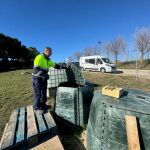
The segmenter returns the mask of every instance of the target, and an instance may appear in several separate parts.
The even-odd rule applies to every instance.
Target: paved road
[[[118,70],[118,74],[130,75],[131,76],[136,76],[136,70],[124,69],[118,69],[117,72]],[[150,70],[138,70],[138,76],[145,78],[150,79]]]
[[[117,69],[117,73],[116,71],[115,75],[121,75],[132,76],[136,76],[136,70],[128,69]],[[150,70],[138,70],[138,76],[143,78],[150,79]],[[91,72],[94,73],[98,73],[96,72]]]

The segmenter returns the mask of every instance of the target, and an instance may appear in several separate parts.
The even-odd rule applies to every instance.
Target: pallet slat
[[[40,133],[41,133],[47,130],[46,126],[44,122],[43,116],[37,113],[36,112],[36,116],[39,128]]]
[[[125,117],[126,125],[127,134],[128,144],[128,149],[131,150],[141,150],[140,146],[139,137],[136,118],[135,116],[130,116],[126,115]]]
[[[15,132],[16,128],[17,118],[18,114],[18,110],[13,110],[11,114],[10,119],[5,130],[3,134],[3,138],[2,138],[1,142],[0,146],[1,144],[1,149],[4,149],[13,145]]]
[[[33,108],[30,104],[30,106],[27,106],[27,129],[28,127],[27,134],[27,138],[33,137],[34,135],[38,134],[38,130],[37,129],[35,118],[33,110]]]
[[[39,145],[38,145],[35,147],[29,150],[64,150],[63,146],[62,145],[58,136],[56,136],[44,142]]]
[[[50,113],[50,112],[46,113],[45,112],[44,116],[49,129],[53,127],[56,127],[56,124]]]
[[[4,134],[3,134],[0,142],[0,150],[2,149],[1,145],[4,138]],[[8,124],[7,122],[3,133],[5,133],[6,131],[6,129]]]
[[[21,107],[23,108],[20,108],[20,112],[19,115],[20,113],[19,117],[18,121],[19,119],[18,125],[18,129],[16,133],[16,143],[18,143],[25,140],[25,107]]]

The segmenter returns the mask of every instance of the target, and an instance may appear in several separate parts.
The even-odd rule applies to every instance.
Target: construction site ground
[[[1,117],[0,124],[0,138],[1,138],[4,128],[9,119],[12,110],[20,107],[23,106],[31,105],[33,102],[33,92],[31,78],[32,69],[28,69],[24,70],[18,70],[5,72],[1,72],[0,75],[0,119]],[[92,73],[94,72],[84,72],[84,76],[86,80],[90,81],[98,85],[98,89],[101,90],[102,87],[108,85],[116,86],[126,88],[137,89],[142,90],[148,92],[150,92],[150,80],[149,78],[145,78],[139,77],[136,81],[136,77],[132,75],[132,76],[128,75],[128,76],[121,74],[118,76],[114,75],[116,74],[111,74],[107,73],[103,74],[98,72]],[[63,124],[59,122],[58,126],[60,133],[60,137],[63,145],[65,149],[72,150],[81,149],[85,149],[84,143],[86,142],[85,138],[86,132],[84,129],[81,137],[80,132],[81,131],[75,132],[71,131],[73,130],[68,129],[68,127]],[[48,104],[52,107],[50,108],[51,112],[54,108],[54,105],[55,99],[48,99]]]

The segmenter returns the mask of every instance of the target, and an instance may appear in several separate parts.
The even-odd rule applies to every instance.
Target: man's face
[[[46,56],[49,57],[52,55],[52,50],[50,49],[46,49],[45,52]]]

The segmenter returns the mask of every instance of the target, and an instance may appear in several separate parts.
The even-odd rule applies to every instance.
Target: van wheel
[[[105,68],[101,68],[101,72],[104,73],[106,72]]]

